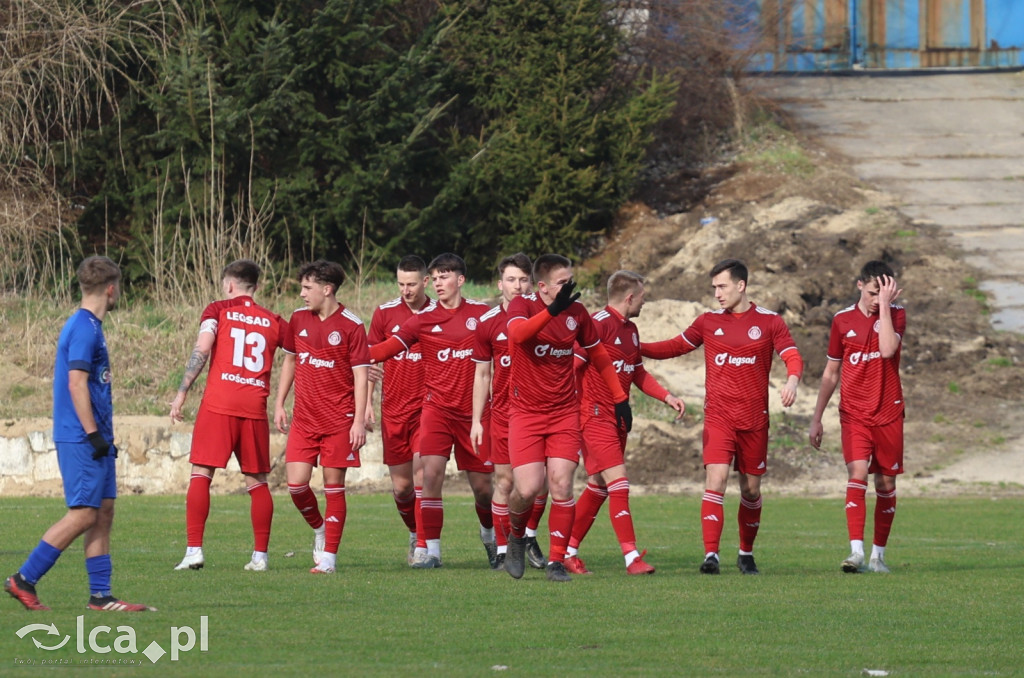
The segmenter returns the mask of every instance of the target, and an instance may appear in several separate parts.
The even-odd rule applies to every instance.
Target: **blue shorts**
[[[67,508],[88,507],[99,509],[102,499],[116,499],[117,494],[116,489],[115,459],[112,451],[107,456],[97,460],[91,458],[95,448],[89,443],[56,442],[58,462],[62,478]]]

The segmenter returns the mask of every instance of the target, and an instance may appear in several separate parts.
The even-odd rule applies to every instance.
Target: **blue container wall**
[[[870,69],[889,69],[969,67],[1003,68],[1024,67],[1024,0],[848,0],[849,11],[837,11],[837,0],[731,0],[742,5],[747,15],[760,13],[760,21],[749,25],[759,25],[771,34],[761,36],[762,49],[752,59],[751,70],[797,72],[847,70],[855,64]]]

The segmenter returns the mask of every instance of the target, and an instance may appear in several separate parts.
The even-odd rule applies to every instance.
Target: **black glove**
[[[110,451],[111,446],[98,430],[92,433],[88,434],[88,441],[93,446],[94,450],[92,457],[94,460],[98,460],[108,455]]]
[[[576,288],[576,283],[571,279],[563,284],[552,303],[547,306],[548,311],[552,317],[556,316],[570,307],[581,295],[579,292],[573,293]]]
[[[631,431],[633,420],[631,408],[628,399],[626,400],[615,404],[615,412],[616,422],[619,427],[624,428],[627,433]]]

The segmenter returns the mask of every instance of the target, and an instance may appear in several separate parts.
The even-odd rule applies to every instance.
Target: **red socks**
[[[267,552],[268,548],[274,508],[273,500],[266,482],[261,482],[247,488],[251,502],[251,508],[250,512],[254,536],[254,551]],[[207,491],[207,513],[209,504],[209,496]]]
[[[187,547],[201,547],[203,543],[205,524],[208,518],[210,509],[210,485],[213,478],[200,474],[191,474],[186,500]]]
[[[535,498],[532,512],[527,523],[527,528],[536,531],[545,510],[547,502],[548,495],[546,492],[539,495]]]
[[[724,519],[724,494],[705,489],[701,505],[702,533],[706,553],[719,553],[720,543]]]
[[[629,506],[629,480],[624,477],[611,481],[607,486],[610,520],[624,555],[636,550],[636,542],[634,526]]]
[[[891,493],[881,493],[876,491],[876,502],[874,516],[874,537],[873,544],[882,547],[886,546],[888,537],[890,533],[896,510],[896,505],[897,501],[895,488]]]
[[[317,497],[308,484],[294,485],[289,483],[288,487],[292,500],[294,504],[311,528],[316,529],[323,525],[323,517],[320,512]]]
[[[393,495],[397,509],[404,523],[410,532],[416,532],[416,517],[415,513],[416,507],[416,492],[410,492],[403,496]]]
[[[762,498],[760,494],[756,500],[751,501],[741,496],[738,513],[739,535],[739,550],[748,553],[753,551],[754,542],[758,532],[762,508]]]
[[[509,509],[507,504],[498,504],[492,501],[491,507],[492,519],[495,530],[495,535],[496,545],[499,547],[507,546],[507,540],[510,529]]]
[[[867,482],[858,480],[850,479],[847,484],[845,511],[849,537],[851,541],[863,541],[866,518],[866,498]]]
[[[564,560],[566,548],[572,531],[575,513],[575,499],[571,498],[562,501],[552,500],[548,523],[550,536],[549,562],[560,562]]]
[[[440,539],[443,526],[443,500],[439,497],[435,498],[423,496],[420,501],[422,520],[418,525],[417,534],[418,542],[420,539],[424,540],[424,546],[426,540],[436,540]]]
[[[491,505],[482,505],[479,503],[475,503],[475,509],[480,525],[485,529],[492,529],[494,526]]]
[[[608,489],[589,482],[577,502],[571,536],[567,546],[577,549],[589,531],[608,495]]]

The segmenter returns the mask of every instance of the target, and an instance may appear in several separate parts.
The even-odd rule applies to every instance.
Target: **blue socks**
[[[112,568],[112,562],[109,554],[105,554],[85,559],[85,564],[88,575],[91,594],[99,597],[110,596]]]
[[[30,584],[35,585],[53,566],[61,555],[62,551],[46,542],[41,540],[37,546],[30,554],[28,558],[19,570],[21,574]]]

